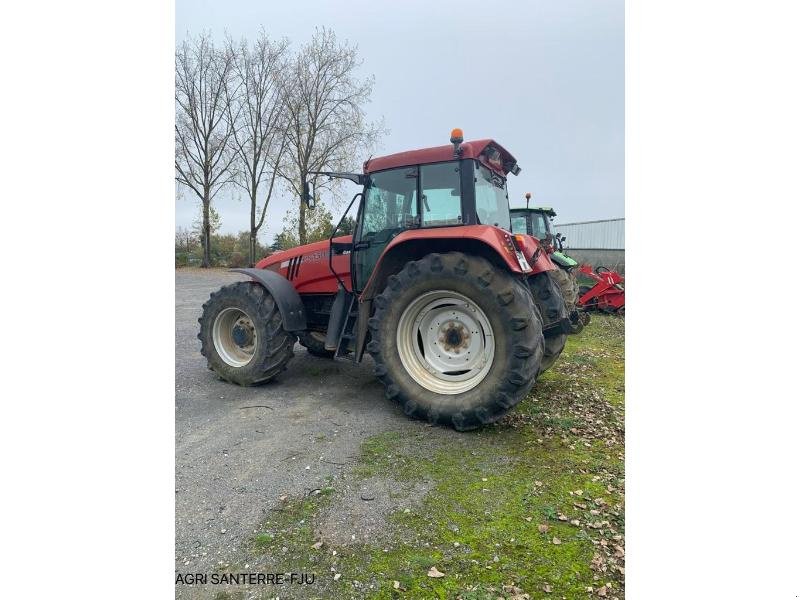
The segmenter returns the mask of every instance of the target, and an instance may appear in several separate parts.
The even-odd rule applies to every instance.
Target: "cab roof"
[[[532,207],[528,208],[522,207],[516,208],[510,208],[510,212],[538,212],[546,214],[550,216],[555,217],[556,213],[553,208],[549,207]]]
[[[491,139],[481,139],[461,143],[460,148],[462,149],[460,157],[456,157],[454,153],[454,146],[451,144],[440,146],[407,151],[379,157],[372,158],[365,162],[363,166],[365,174],[388,169],[423,164],[451,161],[458,158],[479,160],[486,166],[498,172],[505,176],[516,163],[516,159],[498,143]],[[502,158],[503,166],[499,168],[489,162],[482,153],[490,146],[499,151]]]

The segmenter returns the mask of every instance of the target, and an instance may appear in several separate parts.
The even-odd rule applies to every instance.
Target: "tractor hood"
[[[256,268],[271,268],[277,270],[273,267],[277,264],[279,268],[288,266],[288,262],[292,259],[299,257],[318,258],[324,258],[327,260],[329,248],[329,240],[324,240],[300,246],[285,250],[278,251],[262,259],[256,264]],[[334,238],[334,241],[349,243],[352,239],[351,235]]]
[[[256,268],[274,271],[289,280],[299,293],[318,294],[331,294],[336,292],[338,283],[337,274],[349,289],[350,285],[350,253],[336,254],[331,261],[329,256],[330,246],[328,239],[274,253],[258,262]],[[352,235],[334,237],[334,241],[342,243],[351,243]],[[334,271],[331,270],[331,262],[333,267]]]

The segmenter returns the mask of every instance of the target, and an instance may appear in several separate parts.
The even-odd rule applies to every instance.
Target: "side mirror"
[[[307,181],[303,183],[302,200],[306,205],[309,210],[313,210],[315,207],[315,194],[309,190],[309,186]]]

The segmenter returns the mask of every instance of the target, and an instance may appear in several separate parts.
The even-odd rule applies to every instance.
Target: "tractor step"
[[[349,314],[351,310],[352,300],[352,294],[346,291],[344,287],[340,285],[330,310],[330,314],[325,343],[325,349],[331,351],[338,351],[340,340],[346,324],[349,319]]]
[[[324,349],[334,351],[334,358],[345,358],[355,362],[355,353],[356,339],[355,326],[357,322],[359,313],[357,306],[357,297],[340,285],[330,311],[330,315]]]
[[[359,313],[356,307],[355,311],[353,306],[357,307],[357,299],[354,294],[350,294],[350,299],[346,319],[344,325],[334,357],[337,358],[343,358],[355,362],[355,354],[356,338],[355,327]]]

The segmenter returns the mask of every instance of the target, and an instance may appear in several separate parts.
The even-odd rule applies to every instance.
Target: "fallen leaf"
[[[311,546],[313,549],[318,550],[322,547],[323,543],[323,541],[318,541]]]
[[[603,587],[601,587],[597,590],[597,594],[602,597],[605,597],[607,593],[607,589],[604,585]]]
[[[561,540],[559,538],[555,537],[552,539],[552,543],[555,545],[559,545],[561,544]]]
[[[432,566],[427,573],[428,576],[434,578],[440,578],[445,576],[445,574],[441,572],[434,566]]]
[[[334,576],[334,581],[337,581],[341,576],[341,574],[340,573],[336,573]]]
[[[562,521],[566,521],[565,522],[569,520],[567,516],[563,514],[559,513],[558,516],[558,520]]]
[[[532,517],[528,516],[530,517],[526,517],[525,519],[527,522],[531,522],[532,521]]]
[[[552,591],[552,589],[550,585],[549,584],[545,584],[543,587],[543,590],[547,593],[551,593]]]
[[[545,533],[549,530],[549,526],[546,524],[539,524],[538,527],[539,532],[541,533]]]
[[[580,522],[578,519],[574,519],[570,521],[571,524],[575,526],[580,526]]]
[[[400,589],[400,582],[395,580],[394,582],[393,580],[393,589]]]

